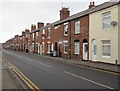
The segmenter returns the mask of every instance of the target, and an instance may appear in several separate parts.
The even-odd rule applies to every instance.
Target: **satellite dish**
[[[117,22],[116,21],[112,21],[111,24],[111,25],[115,27],[117,24]]]

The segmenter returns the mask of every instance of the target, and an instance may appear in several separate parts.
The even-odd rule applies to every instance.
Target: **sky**
[[[90,1],[94,1],[96,6],[97,5],[109,0],[49,0],[49,3],[48,0],[1,0],[0,3],[0,43],[3,43],[7,41],[8,39],[13,38],[16,34],[21,35],[23,30],[27,29],[31,30],[31,24],[33,24],[37,25],[37,22],[44,22],[46,26],[46,23],[52,23],[60,19],[59,14],[59,12],[62,7],[66,7],[69,8],[70,12],[70,15],[72,15],[82,11],[86,9],[88,9],[89,3]]]

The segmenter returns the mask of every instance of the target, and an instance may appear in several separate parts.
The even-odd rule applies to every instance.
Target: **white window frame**
[[[45,34],[45,29],[43,29],[42,32],[42,34],[46,35]],[[45,37],[42,37],[42,39],[45,39]]]
[[[64,41],[64,53],[67,54],[68,53],[68,49],[67,48],[67,52],[65,51],[66,45],[67,47],[68,48],[68,41]],[[67,46],[66,44],[67,42]]]
[[[67,36],[68,34],[68,22],[66,23],[64,23],[64,32],[64,36]],[[67,32],[67,34],[65,34],[66,30]]]
[[[75,34],[80,34],[80,20],[76,20],[78,21],[75,21]]]
[[[51,51],[55,50],[54,49],[54,44],[52,43],[51,47]]]
[[[110,40],[103,40],[101,41],[102,43],[102,57],[109,58],[111,57],[111,42]],[[108,47],[109,45],[110,51],[109,49],[110,53],[109,52],[110,55],[104,55],[103,51],[104,53],[103,46],[107,46]],[[104,44],[103,42],[105,41],[110,41],[110,43],[108,44]]]
[[[33,38],[32,40],[34,41],[34,33],[32,34]]]
[[[109,11],[102,13],[102,29],[107,30],[105,29],[110,29],[111,28],[111,24],[110,27],[106,28],[105,27],[104,28],[105,24],[104,20],[108,18],[110,19],[110,24],[111,22],[111,12]],[[109,15],[105,16],[106,13],[109,13]]]
[[[80,54],[80,43],[78,42],[74,42],[74,54]],[[77,50],[79,51],[77,53],[76,49]],[[77,48],[78,48],[79,49],[77,49]]]
[[[36,32],[36,40],[38,40],[38,32]]]
[[[51,49],[51,47],[50,42],[47,42],[47,51],[48,49],[47,53],[50,53]]]
[[[50,26],[48,29],[48,33],[47,38],[50,39],[51,33]]]

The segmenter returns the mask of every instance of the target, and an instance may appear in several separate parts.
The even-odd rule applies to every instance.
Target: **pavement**
[[[72,59],[66,59],[62,58],[52,57],[40,55],[35,55],[27,53],[5,50],[4,49],[3,54],[5,57],[7,59],[20,71],[30,80],[37,86],[41,89],[117,89],[118,87],[118,75],[120,75],[120,74],[113,72],[106,71],[102,70],[84,66],[78,65],[74,63],[68,62]],[[65,60],[67,60],[66,64],[65,61],[60,61],[64,59]]]
[[[94,68],[100,69],[108,71],[120,73],[120,65],[110,64],[97,62],[87,61],[77,60],[73,59],[69,59],[57,57],[53,57],[45,55],[43,55],[33,54],[35,55],[47,58],[60,61],[69,63],[74,64],[81,65]]]
[[[2,72],[2,87],[3,91],[5,89],[23,89],[13,74],[13,72],[12,74],[9,68],[8,68],[6,63],[3,63]]]
[[[0,50],[0,91],[2,90],[5,91],[9,89],[14,90],[23,89],[19,82],[18,81],[15,76],[12,72],[8,66],[8,65],[2,57],[2,50]]]

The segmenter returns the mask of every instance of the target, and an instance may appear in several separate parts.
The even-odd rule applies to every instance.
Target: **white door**
[[[42,53],[42,44],[40,44],[40,56]]]
[[[88,43],[83,43],[83,60],[88,60]]]
[[[93,40],[92,43],[92,61],[98,61],[96,60],[97,58],[97,44],[96,40]]]
[[[38,54],[40,54],[40,44],[38,44]]]

